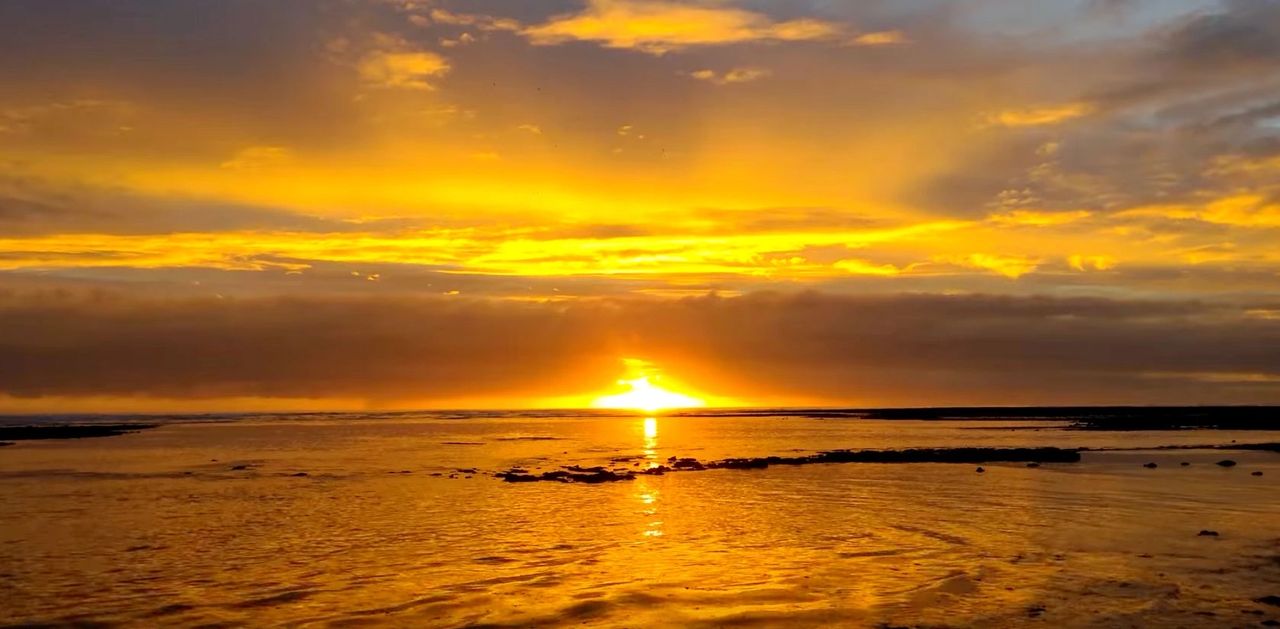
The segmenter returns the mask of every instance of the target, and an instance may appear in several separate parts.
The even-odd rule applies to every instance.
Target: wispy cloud
[[[1012,279],[1017,279],[1025,275],[1036,271],[1042,261],[1038,258],[1022,255],[994,254],[985,253],[976,253],[961,257],[941,257],[939,261],[966,267],[984,269]]]
[[[375,51],[365,56],[360,62],[358,68],[360,77],[365,85],[383,88],[395,88],[415,90],[433,90],[431,80],[444,74],[450,70],[450,63],[443,57],[430,51]]]
[[[772,71],[766,69],[758,68],[742,67],[744,68],[735,68],[722,72],[706,69],[693,71],[687,74],[692,78],[721,86],[754,81],[770,76]]]
[[[1086,102],[1073,102],[1069,103],[1004,110],[989,114],[986,119],[987,125],[1011,127],[1020,127],[1053,125],[1088,115],[1095,110],[1095,106]]]
[[[597,42],[607,47],[635,49],[657,54],[688,47],[758,41],[799,41],[833,39],[842,33],[841,25],[813,18],[800,18],[778,22],[764,14],[722,5],[697,5],[661,0],[588,0],[588,4],[581,12],[559,16],[545,23],[526,28],[521,32],[536,44],[556,44],[575,40]]]
[[[854,37],[849,43],[855,46],[876,46],[897,45],[911,43],[905,33],[899,30],[889,30],[887,31],[882,31],[863,33]]]
[[[988,218],[993,223],[1004,226],[1047,227],[1064,225],[1080,221],[1091,216],[1092,212],[1085,210],[1059,211],[1045,211],[1021,209],[992,215]]]

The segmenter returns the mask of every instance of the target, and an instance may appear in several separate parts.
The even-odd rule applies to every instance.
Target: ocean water
[[[1280,608],[1254,600],[1280,593],[1280,453],[1210,450],[1140,450],[1157,446],[1266,442],[1275,433],[1201,430],[1146,432],[1071,431],[1062,422],[886,421],[790,416],[654,417],[494,413],[214,417],[180,421],[138,433],[99,439],[23,442],[0,449],[0,622],[139,626],[562,626],[691,627],[756,626],[1148,627],[1253,626],[1280,617]],[[600,485],[502,482],[491,474],[515,466],[535,471],[576,464],[638,469],[677,456],[704,459],[809,453],[830,449],[1032,445],[1129,449],[1086,453],[1079,464],[987,464],[985,474],[962,464],[835,464],[676,473]],[[1213,464],[1226,457],[1240,463],[1231,469]]]

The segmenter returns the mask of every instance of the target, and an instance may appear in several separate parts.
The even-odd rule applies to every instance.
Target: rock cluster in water
[[[63,424],[12,426],[0,426],[0,441],[5,441],[1,445],[9,445],[11,441],[35,440],[72,439],[117,436],[157,427],[159,424],[126,423],[122,424]]]
[[[970,464],[1000,462],[1078,462],[1081,458],[1079,450],[1045,447],[1041,448],[956,448],[889,450],[837,450],[802,456],[776,456],[727,459],[705,462],[692,458],[669,457],[666,465],[659,465],[641,470],[612,470],[603,466],[585,467],[574,465],[557,470],[536,474],[520,468],[514,468],[495,474],[497,478],[513,483],[546,481],[561,482],[600,483],[633,480],[639,476],[716,469],[753,470],[767,468],[774,465],[800,465],[834,463],[966,463]]]

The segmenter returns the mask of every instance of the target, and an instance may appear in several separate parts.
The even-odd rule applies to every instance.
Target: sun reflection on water
[[[641,478],[637,484],[636,496],[642,505],[639,514],[649,519],[641,535],[645,537],[659,537],[663,535],[661,520],[654,519],[658,513],[658,507],[659,491],[650,485],[652,478]],[[645,417],[642,422],[643,448],[645,458],[651,468],[657,465],[657,442],[658,426],[656,417]]]
[[[656,417],[645,417],[642,424],[644,456],[650,467],[657,466],[657,430],[658,426]]]

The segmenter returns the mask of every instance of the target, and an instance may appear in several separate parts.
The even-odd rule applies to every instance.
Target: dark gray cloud
[[[1250,68],[1274,69],[1275,64],[1280,62],[1280,3],[1275,0],[1227,0],[1224,11],[1191,17],[1170,32],[1166,41],[1171,57],[1178,62],[1217,73],[1239,66]]]
[[[817,293],[675,300],[604,300],[567,304],[387,297],[373,298],[149,299],[105,293],[4,293],[0,304],[0,393],[22,397],[91,395],[189,397],[363,398],[383,402],[492,396],[567,395],[605,386],[616,376],[619,356],[651,359],[671,373],[712,393],[771,399],[785,397],[874,404],[1110,402],[1168,403],[1280,401],[1280,386],[1265,380],[1280,377],[1280,321],[1258,315],[1278,311],[1280,304],[1220,305],[1186,302],[1026,297],[912,295],[843,297]]]
[[[56,184],[35,178],[0,174],[0,234],[6,237],[69,233],[126,234],[160,234],[176,232],[253,230],[287,230],[332,232],[395,227],[394,220],[362,224],[318,217],[277,209],[208,201],[156,199],[110,188],[82,185]]]

